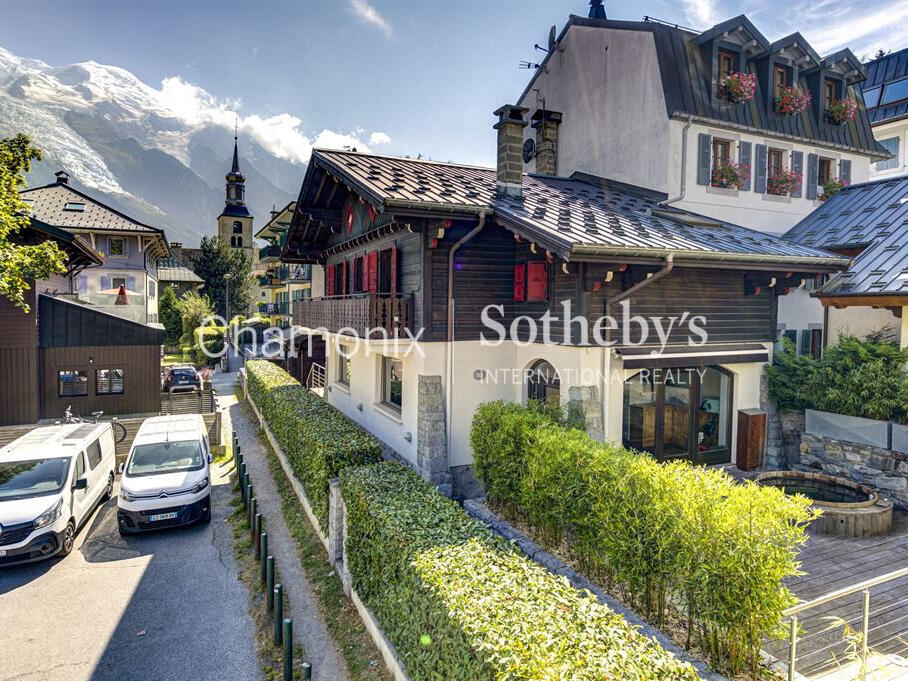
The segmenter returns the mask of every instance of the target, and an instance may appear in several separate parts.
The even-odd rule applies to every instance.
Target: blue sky
[[[414,155],[488,165],[495,159],[491,111],[519,95],[531,74],[517,67],[521,60],[540,60],[543,54],[533,50],[534,42],[544,44],[551,24],[561,29],[570,13],[587,15],[587,0],[337,0],[330,2],[53,2],[3,2],[0,45],[16,54],[58,65],[90,60],[125,68],[153,87],[160,88],[165,80],[187,96],[186,106],[224,106],[239,100],[239,113],[249,126],[270,124],[269,133],[304,154],[308,144],[349,136],[360,140],[375,152]],[[645,14],[702,30],[743,11],[771,41],[799,29],[822,55],[848,45],[862,58],[880,47],[893,50],[908,46],[908,0],[658,0],[635,2],[605,1],[609,18],[638,20]]]

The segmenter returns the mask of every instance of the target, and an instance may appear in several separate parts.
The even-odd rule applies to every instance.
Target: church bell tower
[[[239,167],[237,138],[235,135],[232,168],[226,176],[226,203],[224,209],[218,218],[218,235],[232,248],[244,251],[252,263],[254,248],[252,227],[253,219],[245,204],[245,179]]]

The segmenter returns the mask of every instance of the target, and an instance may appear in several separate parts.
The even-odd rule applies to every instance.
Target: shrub
[[[303,484],[315,515],[323,530],[327,530],[329,494],[329,481],[349,466],[381,461],[381,444],[345,415],[316,395],[303,387],[289,374],[274,363],[262,359],[246,362],[247,379],[250,393],[288,459],[295,474]]]
[[[375,615],[413,681],[464,681],[540,679],[586,681],[605,679],[697,679],[695,670],[640,634],[622,618],[597,601],[590,593],[572,588],[567,581],[530,560],[405,467],[395,462],[346,469],[341,475],[346,512],[346,559],[358,594]]]
[[[179,300],[172,286],[161,286],[162,291],[159,302],[159,318],[165,330],[165,345],[173,346],[179,343],[179,339],[182,333],[182,321],[179,306]]]
[[[196,364],[201,365],[214,366],[218,361],[221,353],[224,347],[224,341],[225,327],[208,326],[210,327],[200,327],[195,330],[193,334],[194,344],[192,348],[194,359]]]
[[[804,530],[814,516],[806,497],[789,497],[777,489],[737,483],[721,471],[691,466],[685,462],[661,463],[613,444],[595,442],[581,432],[550,422],[539,425],[538,414],[523,407],[499,403],[481,404],[475,415],[471,434],[477,474],[490,491],[490,503],[515,510],[547,545],[565,547],[587,576],[617,590],[648,618],[661,624],[669,616],[689,622],[691,638],[717,669],[733,673],[756,667],[763,638],[778,633],[782,610],[796,601],[783,584],[784,578],[798,573],[797,548],[806,539]],[[500,479],[512,471],[518,471],[517,484],[503,483]]]
[[[780,410],[803,410],[810,407],[811,403],[808,391],[816,371],[816,363],[811,355],[798,355],[794,344],[789,338],[782,338],[782,350],[775,353],[773,365],[767,365],[765,370],[768,377],[768,395],[777,405]]]

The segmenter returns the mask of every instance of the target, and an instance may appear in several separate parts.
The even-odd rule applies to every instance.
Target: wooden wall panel
[[[85,416],[96,410],[102,410],[108,415],[158,413],[160,409],[160,347],[151,345],[144,346],[97,346],[42,348],[40,352],[41,418],[56,418],[62,416],[67,406],[71,405],[74,413]],[[82,370],[88,372],[88,395],[84,397],[58,397],[57,373],[62,370]],[[105,368],[122,368],[125,372],[125,391],[123,395],[97,395],[95,370]]]
[[[26,294],[26,299],[32,308],[28,314],[16,307],[5,297],[0,294],[0,425],[9,425],[33,423],[38,419],[39,408],[37,366],[38,365],[37,344],[36,307],[34,303],[34,289]]]

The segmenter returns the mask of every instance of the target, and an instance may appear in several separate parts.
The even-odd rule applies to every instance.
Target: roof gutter
[[[447,272],[447,325],[446,336],[447,342],[445,347],[446,361],[446,376],[445,385],[446,397],[445,401],[446,417],[446,449],[450,456],[452,425],[451,421],[452,413],[452,397],[453,393],[452,380],[453,375],[454,305],[454,287],[453,283],[454,269],[454,258],[457,251],[466,243],[472,239],[485,228],[487,212],[483,209],[479,214],[477,225],[450,247],[448,255]]]
[[[687,120],[683,128],[681,143],[681,169],[679,194],[658,203],[658,207],[665,207],[672,203],[678,202],[685,197],[686,189],[686,180],[688,137],[688,131],[692,124],[692,116],[688,114]]]
[[[830,271],[835,271],[849,267],[852,260],[845,258],[810,256],[792,256],[761,254],[702,251],[691,249],[648,249],[612,247],[578,244],[571,249],[572,256],[579,259],[590,256],[637,257],[666,257],[670,255],[676,259],[689,258],[695,262],[699,261],[752,263],[773,263],[781,265],[804,265],[817,267]]]

